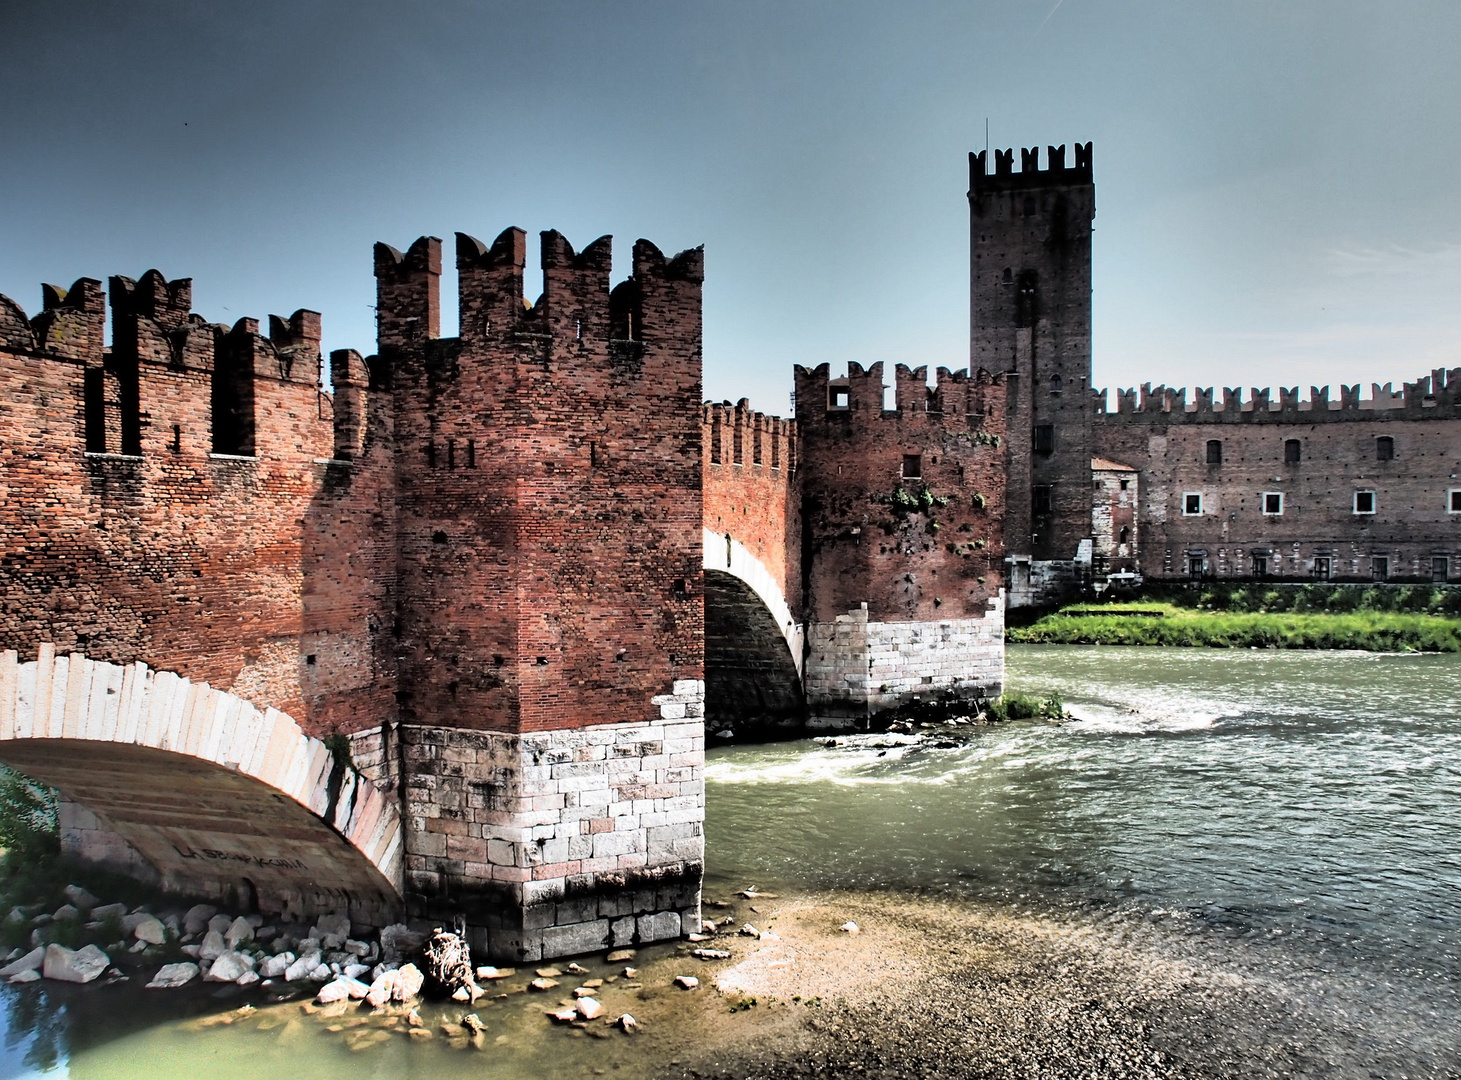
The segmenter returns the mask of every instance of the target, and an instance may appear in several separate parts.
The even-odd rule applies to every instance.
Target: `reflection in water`
[[[827,750],[809,742],[713,750],[708,767],[708,892],[723,895],[740,888],[877,890],[970,897],[1122,934],[1178,934],[1241,965],[1244,956],[1303,970],[1317,996],[1341,985],[1362,999],[1422,1001],[1402,1014],[1418,1027],[1437,1025],[1424,1010],[1453,1011],[1461,967],[1461,924],[1455,910],[1461,871],[1461,657],[1053,647],[1012,648],[1009,674],[1015,688],[1059,691],[1078,720],[1065,724],[1019,723],[982,730],[954,749]],[[48,986],[3,989],[8,1026],[0,1074],[162,1079],[170,1076],[336,1078],[343,1072],[420,1076],[577,1076],[601,1067],[618,1076],[636,1076],[695,1033],[675,1029],[675,999],[634,1004],[634,1011],[665,1009],[664,1020],[639,1039],[546,1038],[541,1003],[523,994],[483,1009],[492,1052],[465,1059],[436,1040],[417,1045],[402,1036],[360,1054],[290,1003],[234,1023],[201,1029],[184,1018],[263,999],[207,987],[184,993]],[[645,951],[646,968],[670,953]]]

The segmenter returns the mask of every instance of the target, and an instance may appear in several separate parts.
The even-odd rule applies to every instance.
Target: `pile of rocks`
[[[46,978],[87,984],[106,974],[112,979],[129,978],[125,971],[167,959],[145,985],[149,988],[177,988],[197,980],[246,986],[276,982],[348,983],[350,996],[366,997],[386,974],[386,999],[408,1000],[420,990],[420,972],[403,961],[419,952],[425,935],[397,923],[374,935],[353,936],[350,918],[343,914],[324,915],[311,926],[270,925],[260,914],[230,915],[209,904],[198,904],[186,910],[154,913],[143,906],[130,910],[121,903],[103,904],[83,888],[73,885],[64,890],[67,902],[51,913],[12,908],[5,922],[31,926],[29,951],[17,948],[7,956],[0,977],[14,984]],[[69,948],[55,938],[94,940],[78,949]]]

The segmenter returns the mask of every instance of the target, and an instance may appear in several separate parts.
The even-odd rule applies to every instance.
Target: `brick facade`
[[[972,376],[939,368],[935,387],[927,385],[927,369],[898,365],[895,372],[896,409],[885,411],[881,363],[866,370],[851,362],[846,379],[830,379],[827,366],[796,369],[797,432],[801,443],[800,486],[804,526],[803,565],[808,646],[806,673],[809,707],[816,716],[863,716],[917,695],[952,690],[998,693],[1003,680],[1003,590],[1006,402],[1004,380],[980,369]],[[947,657],[928,645],[934,639],[946,642]]]
[[[1360,386],[1345,386],[1333,401],[1328,388],[1314,387],[1303,401],[1297,388],[1281,388],[1277,401],[1268,390],[1199,390],[1191,403],[1185,391],[1159,387],[1117,391],[1114,411],[1105,411],[1106,395],[1098,395],[1094,432],[1098,453],[1140,471],[1140,572],[1148,578],[1240,578],[1427,581],[1461,579],[1461,502],[1451,493],[1461,487],[1461,369],[1431,372],[1397,393],[1378,385],[1362,400]]]

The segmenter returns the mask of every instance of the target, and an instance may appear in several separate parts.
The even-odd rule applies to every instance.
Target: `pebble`
[[[699,987],[699,979],[693,976],[684,975],[676,976],[673,982],[676,987],[686,990],[693,990]]]

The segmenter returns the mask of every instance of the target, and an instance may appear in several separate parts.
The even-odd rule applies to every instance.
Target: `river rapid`
[[[1456,1075],[1461,973],[1461,657],[1016,645],[1008,653],[1012,688],[1060,692],[1074,719],[1064,723],[1021,722],[986,728],[946,748],[829,749],[809,741],[713,749],[707,761],[707,897],[726,899],[752,884],[790,906],[798,896],[890,914],[936,904],[956,919],[1017,922],[1140,957],[1140,964],[1193,963],[1280,990],[1293,1011],[1322,1013],[1383,1049],[1384,1066],[1299,1069],[1303,1075]],[[381,1075],[530,1077],[663,1075],[705,1036],[712,1013],[660,989],[686,961],[671,945],[641,952],[643,992],[632,1008],[649,1022],[638,1038],[589,1039],[546,1026],[540,1002],[525,994],[485,1011],[491,1046],[471,1062],[440,1044],[397,1039],[351,1050],[339,1033],[300,1024],[297,1003],[270,1006],[259,997],[213,997],[215,991],[145,992],[131,988],[1,988],[8,1026],[0,1076],[140,1077]],[[261,1011],[238,1023],[197,1022],[256,1000]],[[1234,1041],[1265,1038],[1264,1019],[1233,1019]],[[758,915],[731,908],[735,918],[775,919],[763,903]]]

